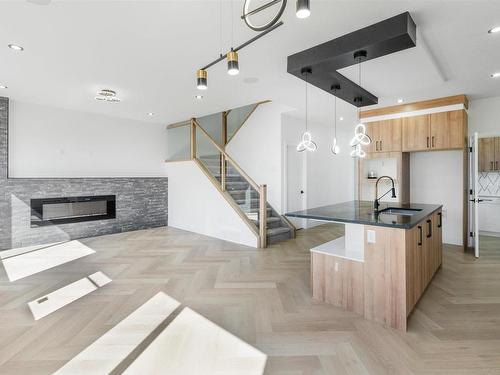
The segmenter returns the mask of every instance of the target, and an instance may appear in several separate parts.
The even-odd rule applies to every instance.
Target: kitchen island
[[[289,217],[301,218],[345,224],[345,236],[336,239],[311,249],[311,281],[313,298],[335,305],[362,315],[367,319],[379,322],[394,328],[406,331],[408,317],[442,262],[442,205],[389,203],[382,205],[376,213],[373,208],[373,201],[352,201],[285,214]]]

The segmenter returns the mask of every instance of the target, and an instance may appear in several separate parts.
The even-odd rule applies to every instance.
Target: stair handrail
[[[255,190],[259,193],[259,226],[258,231],[259,247],[263,248],[267,247],[267,185],[258,185],[226,152],[223,147],[220,146],[197,121],[196,118],[191,118],[191,158],[197,161],[199,166],[206,169],[196,155],[196,131],[199,130],[205,134],[205,135],[212,144],[220,153],[222,157],[222,164],[221,181],[220,183],[222,192],[225,193],[232,199],[229,194],[227,194],[225,180],[225,165],[224,161],[228,161],[253,188]],[[256,226],[246,216],[241,208],[236,204],[232,206],[254,231],[255,233]],[[212,182],[218,181],[212,178]]]
[[[229,161],[236,169],[247,181],[256,191],[259,191],[259,185],[246,173],[244,171],[226,152],[208,133],[204,128],[200,126],[200,125],[194,117],[192,120],[197,129],[199,129],[207,136],[210,141],[218,150],[223,156],[225,160]]]

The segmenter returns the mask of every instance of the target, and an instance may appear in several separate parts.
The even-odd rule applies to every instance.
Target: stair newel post
[[[221,154],[221,183],[222,191],[226,191],[226,159],[224,154]]]
[[[267,185],[260,185],[259,188],[259,226],[260,248],[267,248]]]
[[[191,155],[190,155],[192,160],[194,160],[196,157],[196,125],[195,120],[193,117],[191,120],[191,135],[190,133],[191,139],[191,147],[190,151]]]

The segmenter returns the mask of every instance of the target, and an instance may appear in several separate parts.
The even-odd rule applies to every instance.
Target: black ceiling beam
[[[357,64],[359,60],[354,58],[354,54],[359,51],[366,51],[366,57],[362,61],[370,60],[416,46],[416,25],[408,11],[401,14],[345,35],[295,54],[288,56],[287,72],[305,80],[305,76],[301,73],[303,68],[310,68],[312,72],[307,78],[308,82],[321,89],[333,95],[332,86],[338,84],[342,87],[336,91],[334,95],[357,107],[362,107],[379,103],[377,97],[340,74],[338,70]],[[359,97],[363,100],[354,100]]]

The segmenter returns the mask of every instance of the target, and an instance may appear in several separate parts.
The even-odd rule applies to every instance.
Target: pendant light
[[[238,55],[232,48],[231,51],[227,53],[228,74],[231,75],[235,75],[239,74],[239,70]]]
[[[366,133],[366,129],[365,125],[361,122],[360,117],[360,108],[361,104],[359,104],[357,113],[358,115],[358,123],[355,128],[354,132],[354,136],[350,142],[350,146],[353,147],[353,151],[351,152],[351,156],[355,158],[363,158],[366,156],[366,152],[362,148],[362,146],[371,144],[371,139]],[[362,59],[367,57],[367,52],[363,50],[354,53],[354,58],[358,60],[358,83],[361,87],[361,65]],[[353,100],[358,103],[362,103],[362,97],[357,97]]]
[[[308,130],[308,74],[312,73],[312,68],[302,68],[302,74],[305,74],[305,131],[302,135],[301,141],[299,143],[296,148],[298,152],[308,151],[312,152],[317,149],[316,143],[312,141],[312,137]]]
[[[227,73],[232,76],[240,74],[239,73],[239,69],[238,54],[234,49],[232,46],[230,52],[228,52],[226,56],[227,58]],[[234,44],[234,20],[233,1],[231,1],[231,46],[235,45]]]
[[[203,69],[199,69],[197,72],[197,88],[200,90],[205,90],[208,88],[207,81],[207,71]]]
[[[337,135],[337,96],[335,95],[338,89],[339,90],[340,89],[340,85],[334,85],[333,84],[332,89],[334,92],[334,134],[333,143],[331,148],[332,154],[336,155],[340,153],[340,147],[338,146]]]
[[[308,0],[296,0],[296,14],[297,18],[302,19],[309,17],[311,12],[310,11],[310,1]]]

